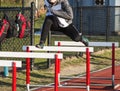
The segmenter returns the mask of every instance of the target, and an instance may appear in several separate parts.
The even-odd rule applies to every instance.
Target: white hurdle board
[[[12,67],[13,64],[11,63],[15,62],[16,63],[16,67],[22,67],[22,62],[21,61],[17,61],[7,60],[0,60],[0,66],[2,67],[7,66],[8,67]]]
[[[55,59],[55,55],[57,54],[59,59],[62,59],[63,58],[63,54],[61,53],[36,53],[28,52],[30,53],[26,52],[7,52],[9,51],[4,52],[6,51],[2,52],[4,51],[0,52],[0,57],[9,57],[22,58],[46,58]]]
[[[60,42],[60,45],[63,46],[86,46],[81,42],[76,42],[72,41],[55,41],[54,44],[57,45],[58,45],[59,42]]]
[[[94,48],[92,47],[68,47],[58,46],[60,47],[56,46],[45,46],[41,49],[42,48],[38,48],[34,46],[23,46],[22,50],[23,49],[24,50],[28,49],[26,48],[29,47],[29,50],[32,51],[55,51],[68,52],[86,52],[86,48],[89,48],[89,52],[94,52]]]
[[[116,47],[119,47],[119,43],[118,42],[89,42],[88,45],[91,46],[99,46],[103,47],[101,46],[106,47],[104,46],[108,47],[112,47],[112,44],[114,43]]]
[[[117,42],[88,42],[88,46],[96,46],[97,48],[97,46],[101,47],[99,46],[103,47],[107,46],[105,47],[111,47],[113,43],[114,43],[116,47],[119,47],[119,43]],[[57,45],[58,45],[59,42],[60,42],[60,45],[63,46],[84,46],[82,45],[86,46],[81,42],[68,41],[55,41],[54,44]]]

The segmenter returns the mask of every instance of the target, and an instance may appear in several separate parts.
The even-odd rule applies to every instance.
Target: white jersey
[[[51,6],[48,2],[49,1],[45,0],[45,4],[47,8],[46,16],[53,15],[50,10],[50,8],[54,9],[52,10],[61,10],[62,6],[61,8],[61,4],[59,4],[52,6],[52,8]],[[62,18],[57,16],[58,19],[60,23],[59,24],[60,27],[67,27],[69,25],[64,18]]]

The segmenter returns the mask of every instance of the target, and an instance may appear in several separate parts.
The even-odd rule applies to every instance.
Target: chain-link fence
[[[15,37],[5,38],[0,44],[0,51],[9,51],[18,52],[22,51],[22,46],[25,45],[32,45],[33,43],[34,37],[33,39],[34,31],[34,10],[35,4],[33,3],[31,3],[31,7],[0,7],[0,19],[2,19],[5,13],[7,15],[10,23],[10,26],[13,26],[16,18],[16,16],[19,12],[23,12],[21,13],[25,16],[26,20],[30,21],[30,35],[26,37],[22,38]],[[3,58],[6,59],[13,60],[11,59],[17,60],[21,60],[20,58]],[[21,61],[25,61],[25,59],[21,59],[23,60]]]
[[[118,37],[119,39],[120,27],[120,6],[83,6],[79,7],[71,7],[73,8],[74,16],[73,22],[75,26],[76,26],[79,31],[80,32],[84,35],[87,36],[90,41],[116,41],[120,42],[119,41]],[[53,32],[53,34],[54,36],[54,33],[57,34],[56,32]]]
[[[73,7],[74,15],[74,23],[79,30],[79,31],[83,33],[83,35],[88,35],[89,37],[92,36],[103,36],[105,38],[104,41],[110,41],[110,37],[112,36],[116,37],[118,33],[119,35],[120,29],[120,19],[119,21],[120,17],[120,7],[118,6],[84,6],[80,7]]]

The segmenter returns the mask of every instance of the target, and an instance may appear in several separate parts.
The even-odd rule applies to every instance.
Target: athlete
[[[39,44],[36,45],[36,47],[41,48],[43,48],[47,37],[50,30],[53,31],[59,31],[63,33],[69,37],[74,41],[79,42],[79,41],[83,42],[87,47],[88,45],[88,39],[82,36],[81,32],[80,34],[79,32],[73,24],[72,22],[73,18],[73,12],[71,7],[68,1],[69,0],[44,0],[45,5],[44,5],[47,10],[45,19],[43,25],[42,29],[41,36]]]

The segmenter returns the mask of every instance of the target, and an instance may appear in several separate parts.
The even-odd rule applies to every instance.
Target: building
[[[91,34],[89,35],[95,34],[99,34],[103,35],[107,33],[112,34],[114,32],[120,32],[120,6],[119,8],[120,4],[120,0],[69,0],[70,3],[73,8],[74,14],[74,22],[75,26],[79,29],[79,31],[85,34]]]

